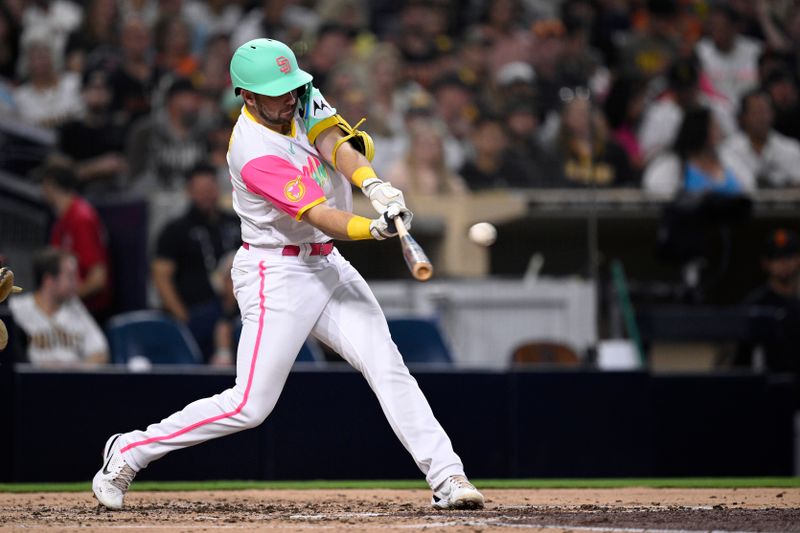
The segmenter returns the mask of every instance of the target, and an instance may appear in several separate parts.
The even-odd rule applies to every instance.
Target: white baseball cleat
[[[117,510],[122,509],[124,497],[136,473],[124,460],[119,452],[120,445],[119,437],[123,434],[119,433],[110,437],[104,446],[103,457],[104,465],[93,478],[92,486],[94,494],[101,504],[110,509]]]
[[[433,493],[432,502],[433,507],[441,509],[482,509],[484,506],[484,497],[468,480],[464,475],[455,475],[447,478],[443,484],[438,487]]]

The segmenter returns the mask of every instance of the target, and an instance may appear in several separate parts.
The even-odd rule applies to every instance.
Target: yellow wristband
[[[355,240],[362,240],[371,239],[372,237],[370,229],[371,220],[362,216],[355,215],[348,221],[347,228],[347,234],[350,239]]]
[[[378,177],[377,175],[372,167],[366,165],[361,167],[360,167],[353,172],[351,179],[352,183],[361,188],[363,183],[366,179]]]

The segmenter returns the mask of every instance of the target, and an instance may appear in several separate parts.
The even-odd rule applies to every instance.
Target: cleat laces
[[[124,493],[127,491],[132,481],[136,475],[136,472],[130,467],[126,463],[122,468],[117,476],[109,482],[112,485],[120,490]]]
[[[469,482],[465,476],[456,475],[450,477],[450,481],[452,485],[456,488],[464,488],[475,489],[475,487]]]

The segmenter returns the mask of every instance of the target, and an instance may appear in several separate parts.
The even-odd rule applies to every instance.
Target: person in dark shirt
[[[565,103],[562,109],[559,133],[554,148],[559,160],[559,172],[548,175],[544,186],[558,188],[588,187],[592,184],[603,187],[635,186],[635,174],[623,149],[612,139],[608,137],[607,127],[599,110],[588,99],[577,96]]]
[[[474,149],[474,157],[461,168],[460,174],[471,190],[478,190],[502,188],[523,188],[535,185],[529,181],[526,169],[522,163],[511,155],[508,138],[502,122],[498,118],[491,115],[482,115],[476,121],[471,136],[472,145]]]
[[[186,191],[191,203],[186,213],[169,223],[162,231],[157,242],[156,256],[152,263],[153,280],[166,311],[188,326],[203,353],[205,359],[209,360],[214,350],[214,325],[222,315],[222,306],[211,282],[212,275],[224,254],[241,246],[239,221],[237,217],[221,211],[218,206],[219,194],[215,169],[206,165],[199,165],[189,172],[186,181]]]
[[[796,380],[800,373],[800,292],[800,239],[794,231],[778,229],[770,233],[766,243],[761,265],[767,274],[767,283],[745,298],[744,305],[772,308],[776,311],[775,315],[778,319],[771,329],[771,337],[759,343],[757,347],[749,344],[739,347],[735,364],[742,366],[753,366],[752,360],[755,347],[763,354],[763,363],[767,371],[779,373],[794,373]]]
[[[180,191],[184,175],[196,165],[204,161],[207,153],[207,136],[210,126],[200,115],[202,101],[199,92],[189,79],[176,79],[167,89],[163,108],[139,120],[131,126],[126,142],[126,157],[130,173],[131,187],[138,192],[152,193],[158,190],[169,191]]]
[[[127,168],[123,153],[126,130],[122,123],[116,121],[110,112],[111,94],[107,72],[97,69],[85,73],[83,80],[82,96],[85,109],[84,115],[81,119],[69,121],[59,129],[58,142],[59,150],[75,162],[80,191],[89,196],[118,189],[119,180]]]

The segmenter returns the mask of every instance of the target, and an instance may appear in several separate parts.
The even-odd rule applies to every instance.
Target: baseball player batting
[[[118,510],[136,473],[169,452],[260,425],[274,408],[300,347],[310,333],[328,345],[365,376],[394,432],[416,462],[433,491],[432,505],[439,508],[482,508],[484,496],[467,480],[461,461],[391,339],[385,317],[363,277],[338,253],[330,238],[351,240],[384,239],[396,236],[395,216],[409,228],[412,216],[400,191],[379,179],[370,164],[374,149],[370,136],[350,126],[312,84],[312,76],[299,68],[294,53],[283,43],[268,39],[255,39],[238,48],[231,59],[230,72],[236,94],[245,101],[233,131],[227,156],[233,189],[233,207],[240,218],[243,244],[236,254],[231,275],[243,322],[237,357],[235,386],[219,394],[196,401],[147,429],[112,435],[104,446],[102,466],[93,479],[93,493],[104,506]],[[373,220],[352,214],[351,182],[361,188],[379,215]]]

